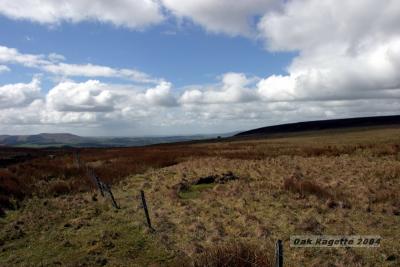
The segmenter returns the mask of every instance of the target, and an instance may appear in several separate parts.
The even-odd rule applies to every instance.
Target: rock
[[[195,184],[209,184],[216,183],[223,184],[229,181],[236,180],[240,177],[235,176],[232,172],[229,171],[220,175],[212,175],[198,178]]]
[[[386,261],[392,261],[396,260],[397,257],[393,254],[389,255],[386,259]]]
[[[400,209],[393,209],[393,215],[398,216],[400,216]]]
[[[65,247],[72,247],[72,243],[68,241],[65,241],[62,245]]]
[[[187,191],[190,187],[190,183],[185,179],[182,180],[182,181],[172,187],[172,189],[178,193],[183,191]]]
[[[225,173],[220,176],[218,176],[215,182],[218,183],[224,183],[234,180],[236,180],[240,177],[235,176],[232,172],[228,171],[230,172]]]
[[[331,199],[328,199],[326,202],[326,206],[329,208],[333,209],[337,207],[338,205],[339,204],[335,201]]]
[[[208,184],[215,183],[218,178],[218,176],[216,175],[211,175],[209,176],[201,177],[194,183],[197,184]]]

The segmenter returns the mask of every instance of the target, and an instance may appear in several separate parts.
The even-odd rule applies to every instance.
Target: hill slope
[[[400,115],[396,115],[392,116],[365,117],[355,118],[338,119],[328,120],[324,120],[301,122],[285,124],[271,126],[259,128],[239,133],[234,136],[265,135],[277,134],[284,133],[289,133],[310,131],[314,131],[334,129],[352,128],[365,127],[380,126],[391,125],[400,125]]]

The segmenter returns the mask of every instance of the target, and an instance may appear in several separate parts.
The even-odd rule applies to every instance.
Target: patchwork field
[[[1,149],[0,198],[0,266],[244,266],[274,266],[274,244],[277,239],[283,239],[285,266],[400,266],[400,128],[371,128],[330,131],[264,139],[260,137],[213,140],[209,142],[181,143],[135,148],[79,149],[81,167],[77,167],[74,149],[32,150]],[[379,248],[294,248],[289,246],[289,236],[299,234],[360,235],[381,235],[382,241]],[[112,185],[112,191],[121,209],[113,209],[109,198],[102,198],[83,166],[91,168],[102,181]],[[141,189],[145,192],[154,231],[148,230],[139,195]],[[12,161],[17,156],[21,161]]]

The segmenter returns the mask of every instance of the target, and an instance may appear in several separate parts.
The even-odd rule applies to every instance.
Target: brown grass
[[[194,267],[228,267],[232,266],[241,267],[269,267],[273,266],[273,258],[272,253],[267,253],[267,251],[256,246],[248,243],[241,243],[232,241],[234,242],[210,247],[204,249],[204,252],[197,256],[193,259],[190,265]]]
[[[394,254],[393,266],[398,266],[400,249],[397,237],[400,232],[398,220],[400,215],[400,159],[399,155],[400,129],[381,129],[377,130],[326,135],[205,143],[163,145],[139,148],[82,149],[80,153],[82,160],[92,167],[101,179],[109,183],[114,183],[113,192],[121,209],[115,213],[110,206],[109,199],[98,197],[97,201],[93,201],[92,194],[77,192],[90,190],[94,187],[83,171],[73,164],[72,151],[66,150],[60,152],[53,161],[41,156],[18,164],[8,166],[4,176],[12,186],[14,180],[22,186],[17,188],[28,197],[31,191],[40,197],[25,201],[34,204],[21,211],[12,212],[11,219],[22,213],[32,229],[32,233],[40,233],[50,222],[32,215],[32,206],[49,213],[44,217],[58,220],[53,230],[62,236],[72,229],[62,227],[65,223],[62,212],[54,212],[56,202],[58,210],[63,211],[71,205],[70,199],[76,199],[76,204],[71,211],[71,217],[89,221],[79,231],[85,229],[92,234],[102,228],[105,221],[112,227],[129,227],[129,231],[121,230],[121,237],[130,236],[132,229],[143,229],[145,221],[137,196],[140,189],[145,190],[155,235],[147,234],[178,255],[200,260],[202,255],[217,264],[232,254],[254,259],[248,250],[235,248],[230,245],[233,238],[239,243],[255,245],[254,251],[274,251],[262,246],[278,239],[284,240],[286,266],[391,266],[385,259]],[[322,234],[381,235],[384,241],[378,249],[289,249],[287,245],[291,234]],[[177,197],[178,184],[185,179],[191,185],[200,178],[233,171],[240,179],[204,188],[185,198]],[[120,248],[117,244],[114,251],[95,250],[100,255],[132,263],[131,253],[119,255]],[[63,183],[61,193],[68,188],[71,193],[54,199],[51,184]],[[37,243],[33,236],[20,242],[26,247],[25,241],[33,246]],[[11,246],[7,256],[15,254],[18,250]],[[19,259],[6,258],[7,263],[17,263]],[[145,247],[140,246],[135,253],[147,251]],[[56,244],[60,241],[49,235],[49,239]],[[79,249],[81,244],[77,243],[73,250]],[[101,225],[95,229],[92,225]]]
[[[56,196],[64,195],[70,193],[70,191],[71,191],[69,186],[68,183],[62,180],[55,180],[50,183],[48,191],[49,195]]]
[[[302,196],[311,195],[309,194],[314,195],[322,199],[331,199],[334,197],[333,196],[328,190],[324,188],[316,182],[311,180],[303,180],[299,179],[292,175],[284,180],[283,186],[285,190],[291,191],[297,193],[298,193]]]

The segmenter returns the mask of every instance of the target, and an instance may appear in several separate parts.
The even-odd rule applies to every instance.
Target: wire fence
[[[93,168],[82,162],[79,152],[75,152],[73,157],[74,159],[74,163],[77,168],[85,167],[87,176],[90,178],[100,193],[102,197],[108,197],[111,201],[112,206],[116,209],[120,209],[120,207],[117,203],[111,189],[111,186],[103,182],[95,173]],[[144,191],[140,190],[141,207],[143,208],[144,213],[147,225],[147,226],[151,232],[156,232],[152,225],[149,211]],[[284,257],[283,250],[283,240],[277,240],[275,244],[275,267],[283,267],[283,261]]]

